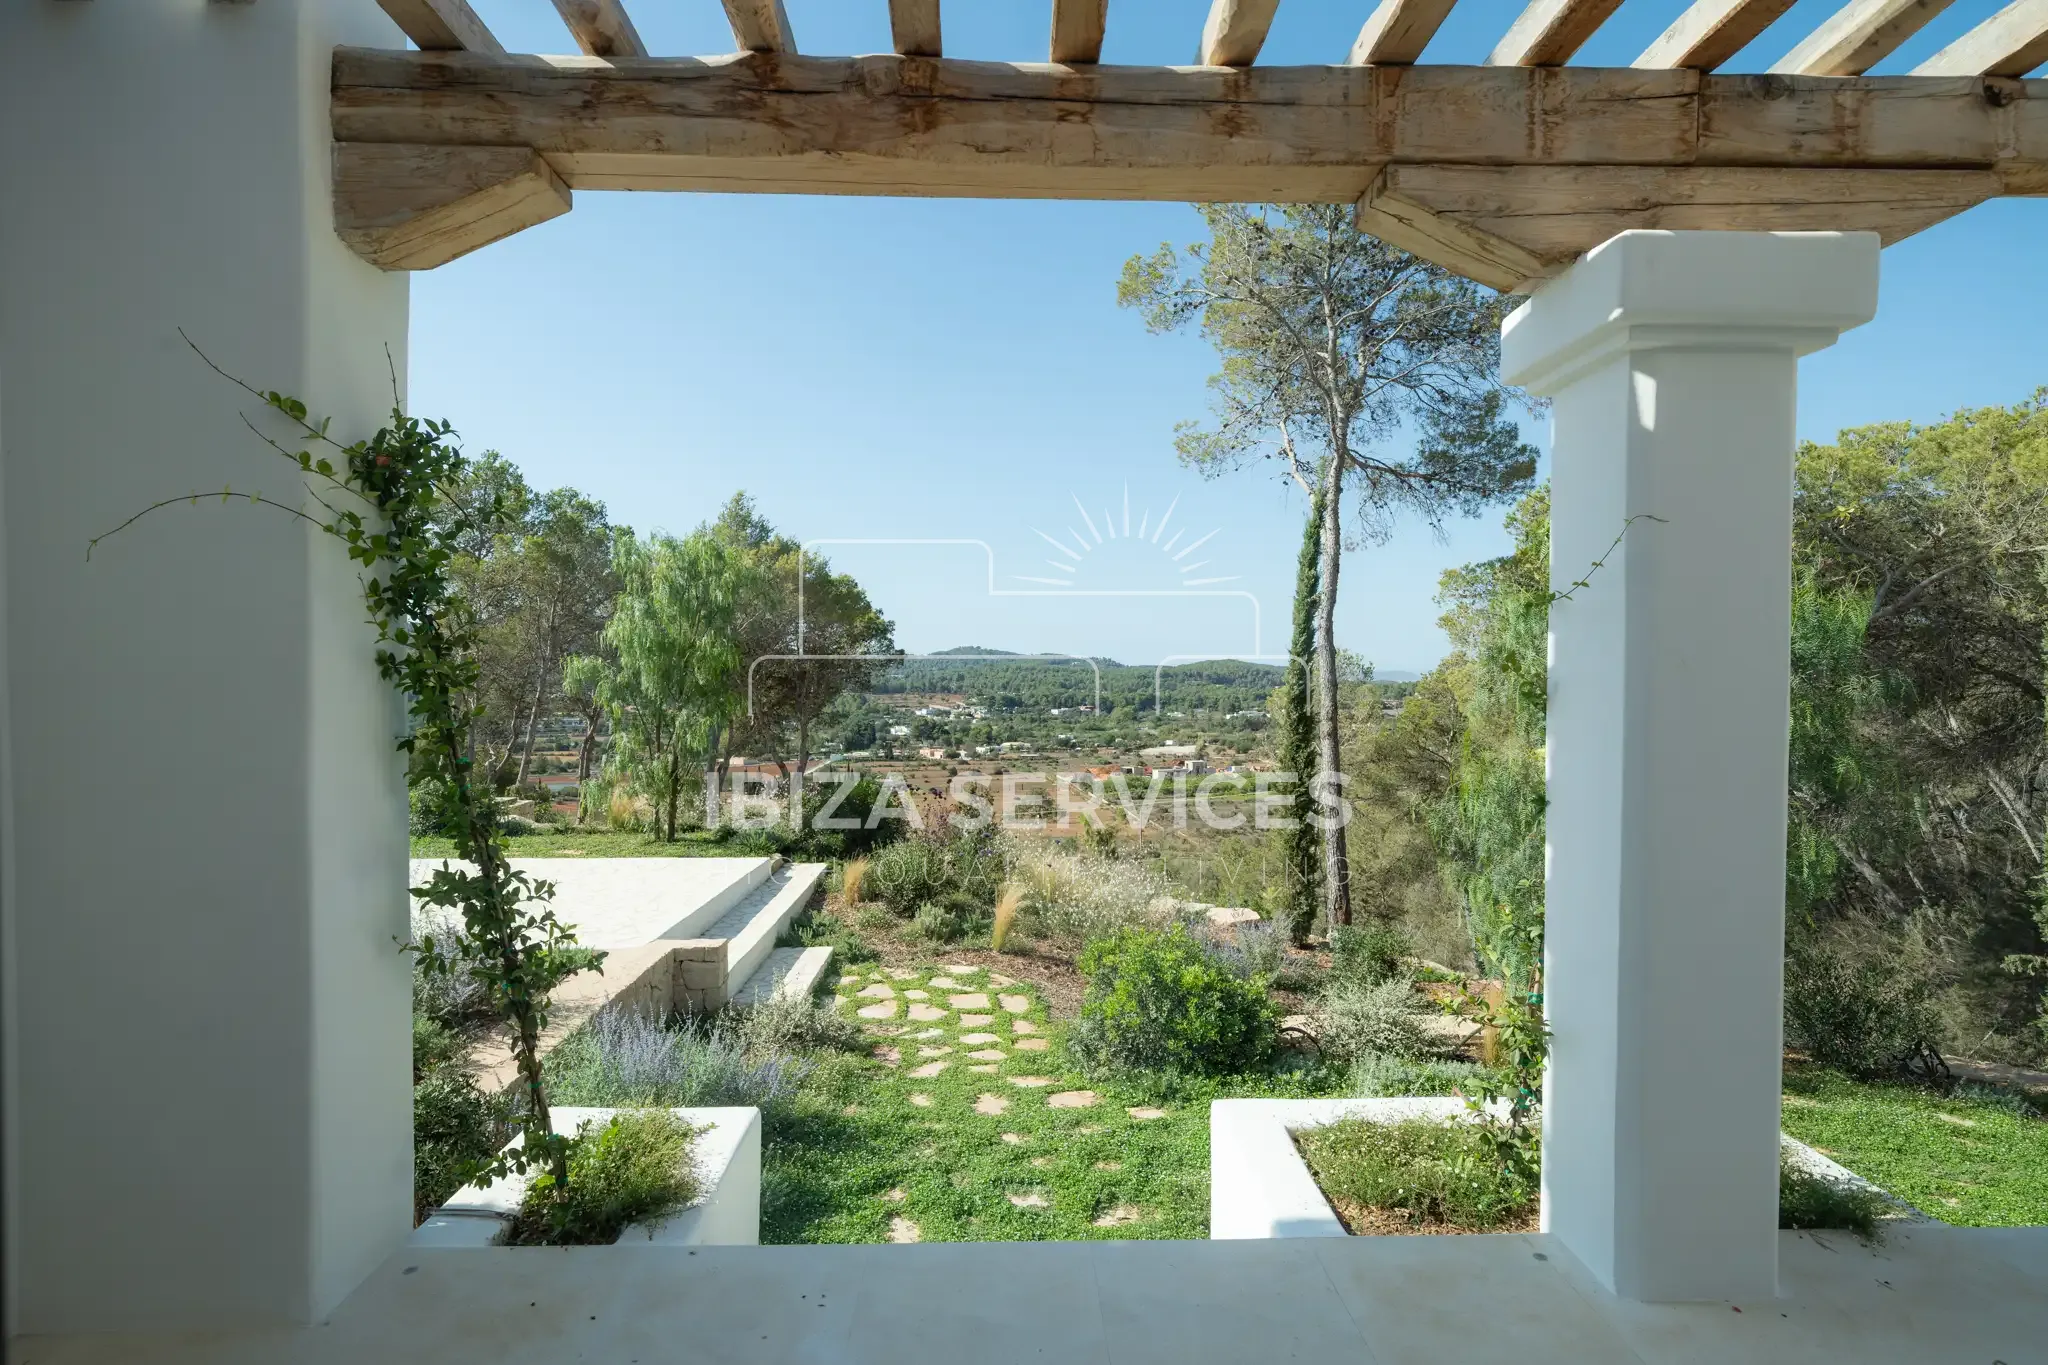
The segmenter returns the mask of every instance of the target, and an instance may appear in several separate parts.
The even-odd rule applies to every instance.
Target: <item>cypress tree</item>
[[[1321,875],[1320,832],[1308,817],[1308,787],[1317,765],[1317,736],[1310,684],[1320,583],[1321,530],[1323,498],[1320,488],[1312,497],[1299,554],[1289,659],[1284,681],[1282,725],[1284,729],[1283,767],[1296,776],[1292,786],[1295,823],[1290,831],[1287,858],[1288,928],[1297,945],[1307,938],[1320,903]]]

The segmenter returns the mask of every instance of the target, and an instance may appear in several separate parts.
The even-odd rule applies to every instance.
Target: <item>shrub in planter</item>
[[[424,1218],[465,1184],[475,1168],[489,1161],[510,1136],[511,1105],[504,1097],[486,1095],[460,1070],[445,1067],[429,1072],[413,1090],[414,1166],[414,1222]]]
[[[1891,1209],[1888,1201],[1880,1194],[1867,1188],[1842,1184],[1803,1169],[1781,1153],[1779,1225],[1780,1229],[1849,1230],[1868,1243],[1881,1240],[1880,1219]]]
[[[1394,978],[1370,984],[1355,978],[1340,978],[1326,987],[1315,1006],[1313,1030],[1324,1055],[1346,1064],[1369,1054],[1385,1054],[1414,1059],[1445,1056],[1450,1052],[1441,1039],[1424,1028],[1417,998],[1406,979]]]
[[[656,1220],[688,1205],[702,1193],[702,1177],[693,1160],[692,1146],[699,1131],[664,1108],[616,1115],[601,1127],[585,1122],[572,1143],[568,1161],[567,1196],[556,1199],[552,1175],[540,1174],[530,1181],[523,1206],[507,1240],[513,1244],[587,1245],[612,1243],[632,1223]]]
[[[1319,1186],[1348,1226],[1358,1232],[1362,1218],[1371,1212],[1388,1212],[1415,1225],[1438,1225],[1465,1231],[1485,1231],[1530,1219],[1534,1211],[1538,1188],[1495,1162],[1479,1123],[1419,1119],[1393,1123],[1351,1120],[1299,1132],[1295,1141]]]
[[[1267,1060],[1274,1049],[1278,1010],[1268,998],[1264,978],[1242,979],[1221,963],[1187,929],[1177,926],[1163,930],[1131,927],[1088,946],[1079,964],[1089,980],[1079,1017],[1068,1036],[1068,1050],[1083,1070],[1098,1073],[1137,1072],[1220,1075],[1249,1071]]]
[[[1443,1096],[1476,1092],[1477,1084],[1484,1078],[1486,1069],[1477,1063],[1456,1059],[1423,1059],[1367,1050],[1351,1059],[1348,1080],[1349,1093],[1359,1097]]]
[[[1805,1051],[1817,1063],[1861,1078],[1879,1077],[1917,1066],[1939,1070],[1938,1041],[1940,1030],[1929,983],[1875,957],[1856,962],[1826,944],[1810,942],[1795,946],[1787,955],[1785,970],[1785,1029],[1788,1040]]]

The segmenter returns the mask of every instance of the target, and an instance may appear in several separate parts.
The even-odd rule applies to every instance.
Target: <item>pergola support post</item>
[[[1520,305],[1503,326],[1505,377],[1553,400],[1551,576],[1557,590],[1606,563],[1550,616],[1546,1008],[1554,1039],[1544,1099],[1543,1224],[1616,1294],[1643,1302],[1753,1300],[1775,1295],[1789,673],[1790,506],[1797,359],[1874,316],[1880,243],[1873,233],[1629,232],[1608,240]]]

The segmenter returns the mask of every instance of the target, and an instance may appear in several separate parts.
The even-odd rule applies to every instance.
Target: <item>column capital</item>
[[[1879,238],[1870,232],[1733,232],[1630,230],[1611,238],[1518,306],[1503,324],[1502,370],[1505,380],[1539,394],[1553,394],[1619,352],[1662,347],[1789,351],[1795,357],[1833,344],[1840,334],[1873,318],[1877,302]]]

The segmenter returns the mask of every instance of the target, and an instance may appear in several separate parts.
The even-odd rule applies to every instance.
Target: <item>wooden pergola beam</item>
[[[1863,74],[1946,9],[1951,0],[1851,0],[1769,70],[1777,74],[1817,76],[1850,76]]]
[[[1981,75],[2018,78],[2048,62],[2048,0],[2016,0],[1914,69],[1913,75],[1936,76]]]
[[[782,0],[722,0],[737,47],[743,52],[792,53],[797,50],[792,28]]]
[[[1488,66],[1557,66],[1566,63],[1619,6],[1621,0],[1531,0],[1487,60]]]
[[[334,172],[335,223],[338,235],[369,262],[388,270],[428,270],[570,210],[572,193],[539,155],[527,147],[437,146],[342,143],[335,147]]]
[[[1696,0],[1631,64],[1639,68],[1682,68],[1712,71],[1732,58],[1786,12],[1796,0]]]
[[[588,55],[600,57],[646,57],[647,51],[623,6],[623,0],[553,0],[556,10],[581,50]]]
[[[940,0],[889,0],[893,51],[906,56],[937,57],[942,55],[942,38]]]
[[[1382,0],[1365,22],[1350,51],[1348,62],[1353,65],[1411,65],[1417,61],[1450,12],[1457,0]]]
[[[1099,63],[1106,30],[1106,15],[1108,0],[1053,0],[1049,49],[1049,62],[1065,65],[1091,65]]]
[[[453,51],[462,50],[501,54],[506,50],[465,0],[379,0],[380,7],[422,51]]]
[[[1200,61],[1204,66],[1247,67],[1254,63],[1265,41],[1277,8],[1278,0],[1212,0],[1200,45]]]

